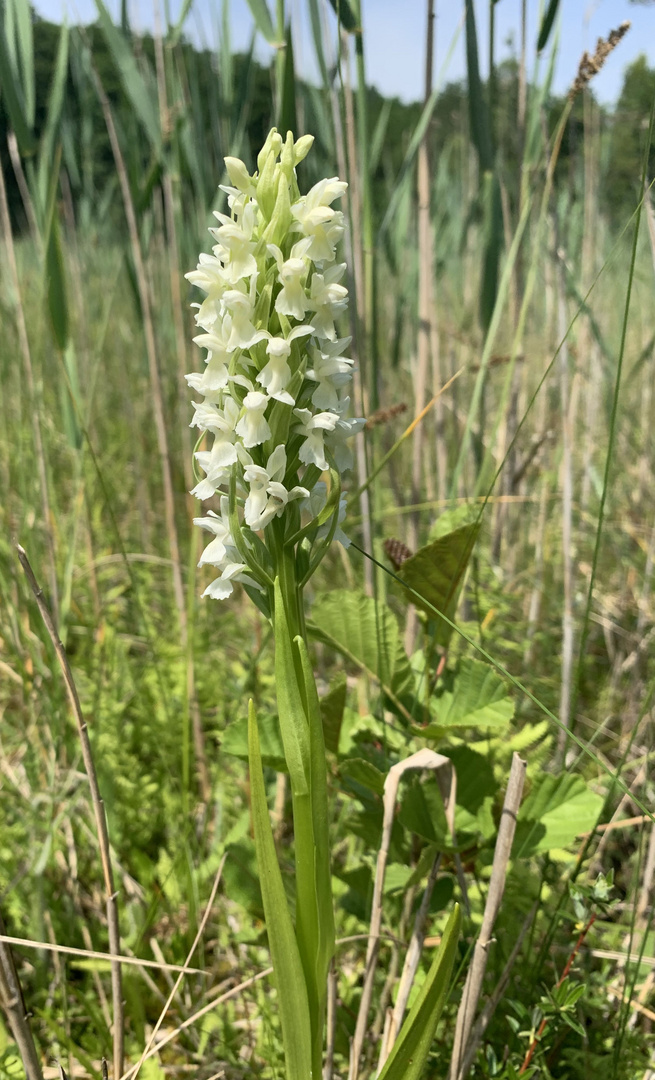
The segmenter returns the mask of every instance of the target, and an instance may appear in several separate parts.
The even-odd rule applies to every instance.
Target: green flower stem
[[[334,950],[334,927],[328,833],[327,772],[322,727],[314,678],[309,664],[301,589],[297,580],[295,552],[284,545],[282,531],[274,530],[274,556],[277,574],[274,591],[275,671],[279,719],[290,778],[294,823],[296,890],[296,935],[307,988],[311,1024],[312,1072],[317,1079],[321,1075],[328,967]]]

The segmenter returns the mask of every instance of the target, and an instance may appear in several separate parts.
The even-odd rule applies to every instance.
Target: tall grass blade
[[[549,0],[548,6],[543,15],[540,27],[537,44],[537,51],[540,52],[544,49],[549,39],[550,35],[559,7],[559,0]]]
[[[275,32],[271,16],[267,5],[266,0],[247,0],[252,15],[256,26],[259,31],[269,44],[279,44],[278,36]]]
[[[161,149],[161,136],[156,89],[152,81],[146,81],[137,64],[136,58],[124,34],[113,23],[103,0],[95,0],[98,11],[98,21],[133,109],[149,139],[152,148],[158,154]]]

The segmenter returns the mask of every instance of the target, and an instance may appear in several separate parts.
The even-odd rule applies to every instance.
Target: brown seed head
[[[598,38],[595,54],[591,55],[586,51],[582,56],[576,78],[569,92],[569,100],[573,101],[577,94],[583,91],[592,78],[599,72],[608,57],[627,32],[631,25],[629,21],[625,21],[616,29],[611,31],[607,39]]]

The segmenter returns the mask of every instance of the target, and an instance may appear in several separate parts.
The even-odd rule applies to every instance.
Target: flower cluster
[[[191,424],[212,439],[210,448],[196,451],[195,459],[203,474],[192,493],[202,501],[220,494],[221,516],[211,512],[195,521],[214,536],[200,560],[221,572],[204,594],[217,598],[230,596],[235,579],[251,587],[262,586],[262,553],[268,546],[257,542],[259,534],[279,518],[278,537],[302,535],[320,543],[326,537],[326,503],[335,498],[331,536],[346,540],[338,525],[345,511],[336,490],[340,473],[352,465],[352,453],[346,441],[363,426],[364,420],[348,418],[350,400],[346,392],[354,363],[344,353],[351,339],[338,337],[334,322],[347,305],[348,293],[342,282],[346,266],[336,261],[336,248],[344,229],[343,214],[331,205],[344,193],[346,183],[335,178],[322,180],[301,197],[294,169],[312,147],[312,135],[295,140],[289,131],[285,142],[274,128],[257,158],[257,170],[252,177],[241,160],[229,157],[224,160],[231,185],[225,187],[231,216],[216,212],[219,226],[210,230],[216,241],[212,255],[201,254],[197,269],[185,276],[206,295],[197,307],[196,322],[201,331],[193,340],[206,351],[204,372],[187,375],[188,384],[201,395]],[[331,471],[330,493],[320,475]],[[301,529],[301,514],[310,520]]]

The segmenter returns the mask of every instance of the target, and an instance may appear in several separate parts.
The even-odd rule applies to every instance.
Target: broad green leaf
[[[479,530],[479,525],[472,523],[461,527],[433,541],[421,549],[402,564],[399,575],[404,582],[417,592],[419,596],[412,595],[412,601],[434,618],[434,607],[453,621],[460,589]],[[451,628],[443,621],[439,620],[436,633],[437,644],[446,645],[452,633]],[[427,601],[422,605],[419,597]]]
[[[463,808],[474,818],[477,814],[487,797],[495,795],[498,789],[498,784],[488,757],[481,754],[464,745],[441,751],[451,760],[456,771],[457,781],[456,802],[458,811]],[[456,817],[456,827],[459,828]]]
[[[436,519],[429,530],[428,541],[433,541],[449,534],[462,527],[477,524],[479,517],[479,507],[474,503],[464,503],[443,511]]]
[[[383,795],[385,776],[372,763],[360,758],[349,758],[342,762],[339,771],[341,776],[351,780],[375,793],[378,797]]]
[[[550,36],[551,31],[559,6],[559,0],[549,0],[548,6],[543,15],[539,32],[537,44],[538,53],[544,49]]]
[[[565,774],[558,776],[550,774],[541,774],[536,777],[531,790],[520,809],[514,845],[514,857],[526,858],[542,852],[565,848],[572,844],[578,835],[593,829],[603,805],[603,798],[591,790],[583,778],[577,775]]]
[[[375,677],[392,700],[399,700],[413,688],[413,676],[400,636],[397,621],[389,608],[360,592],[344,590],[336,590],[322,595],[314,602],[312,611],[313,619],[308,628],[313,637],[331,646],[362,669]]]
[[[420,836],[441,850],[452,845],[443,804],[443,799],[434,776],[429,774],[427,776],[411,775],[406,780],[401,796],[397,819],[405,828]]]
[[[460,906],[456,904],[445,928],[438,951],[418,996],[379,1075],[377,1080],[420,1080],[434,1037],[437,1025],[447,998],[452,971],[457,950],[461,919]]]
[[[99,24],[102,30],[133,109],[141,123],[153,149],[158,153],[161,148],[161,135],[157,97],[153,82],[145,79],[138,66],[136,58],[125,36],[113,23],[103,0],[96,0]]]
[[[271,714],[258,717],[258,728],[262,761],[265,766],[281,772],[287,770],[278,716]],[[248,742],[248,721],[246,717],[236,720],[227,727],[221,741],[221,751],[243,760],[248,760],[249,753]]]
[[[326,695],[320,699],[320,708],[323,726],[323,731],[326,749],[336,755],[339,750],[339,741],[347,694],[347,683],[345,675],[341,674],[335,681]]]
[[[309,1005],[300,954],[289,911],[275,849],[266,796],[254,705],[249,702],[249,739],[251,800],[253,827],[264,910],[273,967],[278,989],[277,1007],[279,1012],[285,1058],[285,1074],[288,1080],[308,1080],[312,1070]]]
[[[427,738],[441,737],[445,729],[459,727],[503,728],[514,716],[514,703],[509,695],[506,683],[490,665],[478,660],[465,658],[460,661],[458,670],[446,679],[446,688],[430,701],[430,710],[434,721],[425,728],[417,728],[417,733]]]
[[[278,43],[277,35],[274,30],[272,21],[266,0],[247,0],[252,15],[257,28],[264,37],[268,43],[273,45]]]

